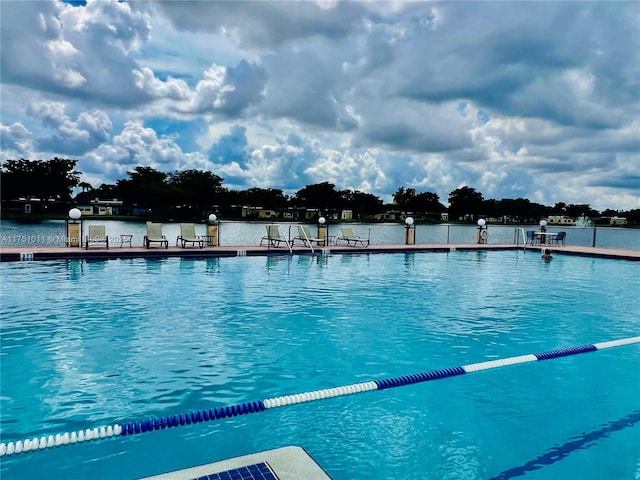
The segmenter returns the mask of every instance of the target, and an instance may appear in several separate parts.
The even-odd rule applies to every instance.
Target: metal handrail
[[[304,236],[303,241],[305,244],[305,246],[307,246],[311,249],[311,253],[314,254],[314,249],[311,241],[307,235],[305,230],[304,228],[297,228],[301,225],[290,225],[289,228],[289,236],[288,236],[291,247],[289,248],[292,248],[294,241],[295,237],[292,238],[291,233],[292,226],[298,229],[298,233],[302,232]]]
[[[520,232],[523,240],[523,250],[526,250],[526,246],[527,242],[525,229],[521,227],[518,227],[515,234],[516,238],[516,246],[520,245],[519,244],[519,239],[518,232]]]

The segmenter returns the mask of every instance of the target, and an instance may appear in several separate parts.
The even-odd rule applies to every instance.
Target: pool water
[[[240,258],[29,262],[0,264],[1,289],[0,430],[3,442],[170,415],[485,361],[636,336],[640,330],[640,277],[637,262],[557,255],[552,262],[541,261],[539,252],[506,251],[397,254],[245,257]],[[334,479],[404,478],[471,479],[526,477],[532,479],[583,478],[635,478],[640,473],[640,349],[637,344],[552,360],[518,365],[401,387],[271,409],[260,413],[2,457],[0,471],[3,479],[48,478],[135,478],[288,445],[302,445]]]

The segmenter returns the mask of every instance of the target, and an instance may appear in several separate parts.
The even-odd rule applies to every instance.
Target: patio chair
[[[538,239],[535,234],[535,231],[526,231],[526,242],[530,245],[535,245],[538,243]]]
[[[370,239],[365,239],[359,236],[355,235],[350,227],[340,227],[341,232],[341,236],[337,237],[336,241],[336,245],[338,245],[340,241],[346,242],[348,246],[352,246],[355,247],[359,245],[363,247],[367,247],[370,243]]]
[[[195,231],[195,223],[180,223],[180,234],[177,238],[176,245],[181,244],[182,248],[185,248],[187,243],[188,243],[194,246],[198,245],[202,249],[204,246],[205,239],[197,235]]]
[[[263,242],[266,242],[267,246],[276,247],[283,243],[287,246],[289,246],[289,241],[281,234],[280,229],[278,225],[267,225],[266,228],[267,232],[266,236],[262,237],[260,245],[263,245]]]
[[[150,248],[152,243],[160,243],[161,248],[163,246],[168,249],[168,241],[162,231],[162,223],[146,222],[146,234],[144,237],[144,242],[145,248]]]
[[[107,249],[109,248],[109,240],[105,233],[105,225],[89,225],[89,230],[88,234],[85,239],[85,249],[89,249],[90,244],[105,244]]]
[[[556,245],[561,245],[566,246],[566,232],[564,231],[560,231],[562,232],[558,232],[555,236],[551,237],[550,242],[551,244]]]
[[[308,225],[301,225],[297,226],[298,232],[298,236],[293,238],[292,243],[295,243],[295,240],[301,240],[305,246],[311,246],[315,244],[319,246],[324,246],[325,242],[325,239],[312,236],[310,229]]]

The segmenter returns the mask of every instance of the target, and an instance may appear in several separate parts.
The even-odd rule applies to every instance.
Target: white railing
[[[515,233],[516,241],[513,243],[516,243],[516,246],[520,246],[519,245],[520,238],[522,238],[523,244],[523,249],[526,250],[527,242],[526,233],[524,229],[524,228],[519,227],[515,229]]]

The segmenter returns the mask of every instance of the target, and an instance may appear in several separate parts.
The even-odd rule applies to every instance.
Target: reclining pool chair
[[[89,230],[88,234],[85,239],[85,249],[89,248],[90,244],[105,244],[107,249],[109,248],[109,242],[108,238],[105,233],[105,225],[89,225]]]
[[[340,240],[346,242],[348,246],[356,247],[356,246],[360,245],[363,247],[367,247],[371,241],[369,240],[353,234],[351,227],[340,227],[341,232],[341,236],[337,237],[336,244],[339,244]]]
[[[280,243],[284,243],[285,245],[289,246],[289,241],[281,234],[279,225],[267,225],[266,228],[267,232],[266,236],[262,237],[260,244],[261,246],[266,241],[267,246],[275,247],[280,246]]]
[[[295,243],[295,240],[301,240],[305,246],[311,246],[315,244],[319,246],[324,246],[326,240],[322,238],[317,238],[312,235],[310,229],[308,225],[301,225],[297,226],[298,232],[298,236],[293,238],[292,242]]]
[[[185,248],[187,243],[191,243],[194,247],[197,244],[200,248],[204,248],[204,238],[196,235],[194,223],[180,223],[181,234],[177,237],[176,246],[180,243],[183,248]]]
[[[161,248],[163,246],[168,249],[168,241],[165,236],[162,232],[162,223],[146,222],[146,234],[144,237],[144,244],[145,248],[150,248],[152,243],[160,243]]]

